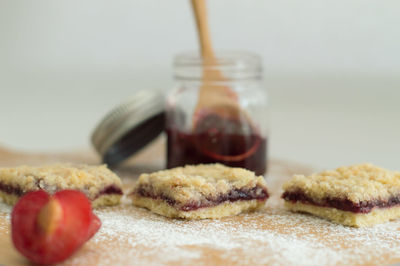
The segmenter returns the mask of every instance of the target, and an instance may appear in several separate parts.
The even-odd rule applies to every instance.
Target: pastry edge
[[[94,200],[90,201],[92,202],[92,208],[96,208],[110,206],[114,206],[119,204],[121,200],[122,196],[123,195],[117,194],[106,194],[100,196]]]
[[[5,203],[9,205],[15,205],[15,203],[19,200],[20,196],[18,196],[11,194],[0,191],[0,197],[3,201]]]
[[[96,199],[91,201],[92,205],[93,208],[97,208],[107,206],[111,206],[118,205],[122,196],[123,195],[115,194],[111,194],[107,195],[102,195],[97,198]],[[3,201],[5,203],[12,206],[16,204],[20,197],[12,194],[10,194],[0,191],[0,197]]]
[[[266,200],[241,200],[233,202],[228,201],[217,205],[216,206],[200,208],[196,210],[186,211],[181,211],[173,207],[164,201],[160,199],[155,199],[147,197],[133,195],[129,197],[131,197],[133,205],[138,207],[142,207],[147,209],[154,213],[167,217],[172,218],[178,218],[191,220],[208,219],[216,219],[220,218],[239,214],[243,212],[251,212],[264,207]]]
[[[391,207],[387,208],[377,208],[368,213],[356,213],[345,211],[330,207],[323,207],[309,204],[305,204],[300,202],[293,203],[285,200],[284,206],[289,210],[295,212],[301,212],[311,214],[316,216],[333,222],[339,224],[354,227],[365,227],[372,226],[378,224],[387,222],[395,219],[400,218],[400,206]]]

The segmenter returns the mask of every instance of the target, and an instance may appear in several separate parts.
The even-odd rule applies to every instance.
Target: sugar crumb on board
[[[78,264],[91,261],[104,265],[114,262],[116,255],[122,263],[134,260],[140,264],[169,264],[173,263],[186,264],[193,263],[207,265],[220,261],[236,264],[242,264],[329,265],[347,264],[358,265],[371,263],[378,264],[400,260],[400,237],[399,232],[400,222],[393,222],[380,225],[370,228],[349,228],[306,215],[290,213],[281,208],[273,209],[267,209],[262,212],[231,217],[218,220],[186,221],[180,220],[171,220],[131,206],[98,211],[97,213],[103,222],[102,228],[92,241],[94,245],[105,251],[93,253],[91,257],[84,254],[69,261]]]
[[[101,265],[134,263],[138,265],[183,264],[215,265],[222,262],[233,264],[306,265],[330,265],[347,264],[351,265],[382,264],[400,261],[400,221],[391,222],[368,228],[352,228],[334,224],[309,215],[290,213],[283,209],[276,196],[264,211],[215,220],[186,221],[169,219],[151,213],[146,210],[134,207],[125,201],[121,206],[97,210],[96,213],[102,221],[102,227],[95,237],[84,246],[82,250],[65,262],[65,265],[81,265],[94,264]],[[11,207],[0,202],[0,230],[8,230]]]

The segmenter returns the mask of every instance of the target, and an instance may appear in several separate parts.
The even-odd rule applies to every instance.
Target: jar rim
[[[227,79],[251,79],[260,78],[262,69],[261,62],[261,57],[257,54],[249,52],[237,51],[222,51],[216,53],[216,57],[211,59],[205,59],[197,52],[185,52],[177,54],[174,58],[173,64],[175,72],[175,78],[180,79],[201,79],[203,76],[203,71],[216,70],[221,71]]]

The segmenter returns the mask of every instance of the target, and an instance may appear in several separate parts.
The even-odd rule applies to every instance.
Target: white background
[[[259,53],[263,57],[265,82],[270,94],[271,118],[270,155],[324,167],[334,167],[345,164],[368,162],[400,170],[400,2],[396,0],[324,0],[283,1],[261,0],[209,0],[209,9],[214,45],[218,50],[246,50]],[[157,89],[165,91],[172,86],[172,59],[174,54],[184,51],[197,49],[196,33],[188,0],[157,1],[153,0],[62,0],[38,0],[32,1],[0,0],[0,143],[11,148],[27,150],[67,150],[90,147],[89,135],[98,121],[110,108],[139,89]]]

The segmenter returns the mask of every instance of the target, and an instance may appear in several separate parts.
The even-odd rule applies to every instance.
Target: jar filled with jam
[[[246,53],[222,53],[213,58],[205,59],[199,55],[188,53],[175,56],[174,67],[175,87],[167,94],[166,115],[167,149],[167,167],[170,168],[189,164],[212,163],[218,162],[228,166],[247,168],[259,175],[265,174],[267,169],[267,146],[268,116],[267,93],[262,84],[262,75],[261,60],[257,55]]]

